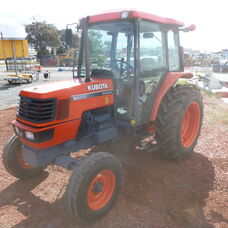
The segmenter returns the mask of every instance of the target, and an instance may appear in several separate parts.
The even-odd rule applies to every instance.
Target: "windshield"
[[[89,25],[88,31],[89,45],[89,51],[90,73],[91,73],[96,69],[108,70],[113,74],[114,78],[118,78],[124,75],[128,74],[133,76],[134,63],[133,52],[134,54],[133,45],[133,39],[134,35],[133,30],[133,25],[131,22],[119,21],[109,22]],[[85,67],[83,63],[82,65],[81,76],[85,75]]]

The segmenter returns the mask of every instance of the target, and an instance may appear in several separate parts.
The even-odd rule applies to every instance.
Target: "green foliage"
[[[104,46],[102,40],[102,34],[98,31],[93,30],[89,30],[88,35],[90,46],[89,46],[91,57],[96,57],[100,55],[103,55],[104,51]]]
[[[66,47],[65,49],[64,45],[61,45],[57,50],[56,54],[58,55],[61,54],[65,54],[66,52]]]
[[[102,67],[105,62],[107,58],[107,56],[110,56],[111,46],[111,41],[106,40],[105,42],[104,39],[104,34],[102,34],[102,32],[94,30],[90,30],[88,31],[89,45],[89,49],[91,58],[91,64],[97,65],[98,67]]]
[[[25,26],[25,30],[27,34],[26,40],[27,39],[29,43],[29,44],[33,46],[37,52],[37,57],[39,58],[43,55],[47,55],[48,53],[47,47],[59,47],[60,43],[59,34],[57,29],[54,25],[50,24],[46,24],[48,23],[45,21],[41,22],[37,21],[35,21],[30,24],[26,25]]]
[[[105,48],[105,50],[110,52],[111,50],[111,41],[106,41],[104,42]]]

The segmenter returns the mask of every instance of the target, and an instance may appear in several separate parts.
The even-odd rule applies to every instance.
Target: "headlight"
[[[46,130],[38,132],[33,132],[24,130],[14,125],[14,130],[17,136],[18,136],[32,142],[33,143],[40,143],[53,139],[54,132],[54,128],[53,128]]]
[[[25,137],[29,140],[30,140],[34,141],[35,137],[34,139],[34,134],[32,132],[26,131],[25,132]]]

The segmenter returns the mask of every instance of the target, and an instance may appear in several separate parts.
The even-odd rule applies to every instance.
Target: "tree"
[[[89,42],[89,49],[91,60],[92,58],[91,63],[96,64],[97,64],[98,67],[102,67],[104,64],[107,58],[108,55],[109,57],[111,46],[111,42],[107,41],[104,41],[103,35],[102,32],[94,30],[89,30],[88,34]]]
[[[29,43],[29,44],[33,46],[37,52],[37,56],[40,60],[41,55],[47,55],[48,53],[48,47],[60,47],[60,43],[59,34],[57,29],[54,25],[50,24],[46,24],[48,23],[45,21],[41,22],[35,21],[30,24],[26,25],[25,26],[25,30],[27,34],[26,40],[27,39]]]
[[[105,48],[105,52],[106,56],[110,56],[111,54],[111,46],[112,42],[110,41],[105,41],[104,43],[105,47],[103,48]]]
[[[91,57],[102,55],[103,55],[104,51],[104,45],[102,41],[102,36],[101,32],[93,30],[89,30],[88,35],[90,46],[89,46]]]
[[[65,46],[65,44],[64,46],[61,42],[61,46],[57,49],[57,54],[56,52],[57,55],[64,54],[68,51],[67,50]]]

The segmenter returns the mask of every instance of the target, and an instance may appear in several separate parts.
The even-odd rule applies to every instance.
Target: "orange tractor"
[[[15,134],[6,144],[3,151],[3,163],[10,174],[21,179],[28,179],[40,174],[45,167],[50,164],[56,164],[69,170],[73,169],[66,192],[68,207],[73,217],[85,222],[92,222],[98,219],[111,209],[119,194],[122,181],[122,172],[120,163],[116,157],[109,153],[103,152],[90,153],[82,159],[78,160],[69,155],[73,152],[99,145],[109,144],[120,145],[120,141],[128,145],[129,150],[149,148],[152,142],[142,143],[147,138],[154,138],[160,154],[163,158],[178,160],[184,159],[192,153],[197,142],[202,124],[203,110],[202,98],[198,89],[191,85],[178,85],[178,78],[191,78],[193,74],[183,72],[182,49],[179,43],[179,31],[187,32],[194,30],[194,26],[184,27],[183,23],[179,21],[133,10],[104,13],[86,17],[79,21],[78,28],[82,31],[77,73],[72,80],[56,82],[24,89],[19,93],[20,101],[17,115],[13,123]],[[69,40],[71,31],[67,31]],[[116,145],[116,150],[120,149]]]

